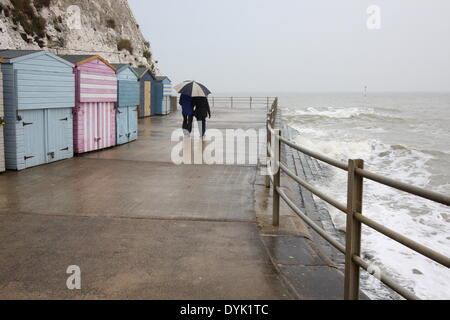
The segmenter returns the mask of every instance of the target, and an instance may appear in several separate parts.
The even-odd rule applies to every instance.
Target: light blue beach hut
[[[157,76],[156,79],[154,96],[155,94],[155,115],[168,115],[171,111],[171,102],[170,98],[173,92],[172,83],[168,77],[164,76]]]
[[[130,65],[126,64],[114,64],[118,78],[118,104],[116,120],[117,122],[117,144],[124,144],[138,139],[138,109],[140,102],[140,84],[138,80],[138,76]]]
[[[75,104],[75,80],[72,64],[48,52],[42,51],[0,50],[0,57],[4,60],[0,67],[3,74],[3,85],[5,116],[5,151],[6,169],[19,170],[72,157],[73,153],[73,132],[72,109]]]

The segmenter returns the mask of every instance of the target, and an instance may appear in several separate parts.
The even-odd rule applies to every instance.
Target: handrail
[[[433,250],[390,229],[366,217],[359,213],[355,213],[354,215],[356,219],[375,230],[383,234],[389,238],[429,258],[449,268],[450,268],[450,258],[447,257]]]
[[[356,169],[357,173],[367,179],[374,181],[401,191],[402,191],[439,203],[450,206],[450,197],[442,194],[427,190],[391,179],[371,172],[363,169]],[[348,165],[341,162],[307,149],[300,146],[280,136],[280,141],[294,149],[312,157],[335,167],[343,170],[348,172]]]
[[[273,100],[276,98],[274,97],[247,97],[249,96],[243,97],[237,96],[229,97],[213,96],[209,96],[209,98],[213,98],[217,100],[218,99],[228,100],[231,98],[233,98],[235,100],[247,100],[251,98],[251,99],[256,100],[265,100],[268,98]]]
[[[293,203],[282,189],[278,187],[277,191],[280,195],[285,201],[292,210],[298,215],[313,229],[326,240],[342,253],[345,253],[345,247],[340,243],[334,239],[330,236],[311,219],[308,217]]]
[[[253,100],[257,99],[261,100],[265,99],[264,100],[268,98],[274,100],[276,99],[276,97],[266,96],[218,96],[210,95],[209,98],[222,99],[228,99],[232,98],[237,99],[247,99],[252,98]]]
[[[278,99],[275,99],[269,111],[267,119],[267,140],[268,146],[267,155],[270,160],[274,158],[278,168],[276,173],[269,171],[269,175],[266,179],[266,186],[270,187],[271,182],[274,189],[273,223],[275,227],[279,225],[279,198],[283,199],[294,212],[321,236],[342,253],[346,253],[345,294],[345,299],[359,299],[359,268],[369,271],[371,266],[360,257],[361,237],[361,225],[363,224],[422,255],[440,264],[450,268],[450,258],[396,232],[362,215],[362,209],[363,191],[362,187],[364,178],[435,202],[450,206],[450,197],[378,175],[363,169],[364,162],[360,160],[351,160],[346,164],[316,152],[307,149],[281,136],[280,130],[275,130],[275,121],[278,105]],[[349,177],[348,190],[348,200],[347,205],[340,203],[308,183],[294,173],[281,161],[280,148],[282,143],[313,158],[348,172]],[[347,214],[347,237],[345,246],[334,239],[302,212],[286,194],[281,187],[280,178],[280,172],[284,172],[289,177],[318,197]],[[419,298],[402,287],[386,275],[380,275],[380,281],[405,298],[414,300]]]
[[[261,107],[265,106],[269,112],[269,110],[271,105],[273,101],[277,99],[276,97],[249,97],[237,96],[239,97],[232,96],[228,97],[214,96],[209,96],[208,99],[214,108],[216,103],[219,104],[229,104],[233,109],[236,105],[240,105],[244,104],[249,105],[251,110],[255,106]]]
[[[280,141],[294,149],[312,157],[326,163],[338,168],[339,168],[345,171],[348,171],[348,165],[341,162],[315,152],[302,147],[297,145],[294,143],[282,137],[280,137]]]
[[[380,274],[380,278],[379,280],[393,290],[405,298],[409,300],[421,300],[417,296],[405,289],[399,285],[392,279],[388,276],[383,274]],[[369,264],[362,259],[361,257],[357,256],[353,256],[353,261],[360,267],[369,272]]]
[[[289,176],[295,181],[301,185],[306,189],[331,205],[345,213],[346,213],[347,209],[346,205],[344,205],[335,200],[328,196],[323,193],[297,176],[291,171],[288,169],[286,165],[280,162],[279,164],[281,169]]]
[[[436,202],[449,206],[450,206],[450,197],[445,195],[441,194],[404,183],[396,181],[392,179],[378,175],[369,171],[360,169],[356,169],[357,174],[361,175],[363,177],[368,179],[393,188],[402,191]]]
[[[273,135],[274,134],[275,134],[274,128],[273,130],[270,126],[269,124],[268,127],[267,126],[269,132]]]

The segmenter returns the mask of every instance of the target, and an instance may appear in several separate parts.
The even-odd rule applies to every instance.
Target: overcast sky
[[[143,32],[151,44],[155,59],[159,61],[159,68],[175,82],[192,79],[202,82],[216,92],[253,92],[257,93],[276,92],[327,92],[342,91],[361,92],[366,85],[370,91],[450,91],[450,0],[340,0],[183,0],[129,0]],[[367,8],[371,5],[378,5],[381,9],[381,30],[371,30],[367,29]]]

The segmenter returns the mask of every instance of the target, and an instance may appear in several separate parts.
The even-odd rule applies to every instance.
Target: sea
[[[448,195],[450,195],[450,93],[311,93],[307,94],[286,94],[278,95],[284,121],[295,130],[294,140],[304,147],[345,162],[349,159],[364,159],[366,169],[393,179]],[[363,214],[389,228],[445,255],[450,257],[450,208],[373,182],[364,182]],[[362,237],[362,254],[365,260],[423,299],[450,299],[450,270],[391,240],[368,227],[364,227]],[[347,174],[337,169],[329,168],[326,179],[316,187],[346,204],[346,192]],[[362,288],[371,299],[399,299],[376,280],[368,276],[362,278]],[[345,214],[329,206],[328,210],[335,229],[345,232]]]

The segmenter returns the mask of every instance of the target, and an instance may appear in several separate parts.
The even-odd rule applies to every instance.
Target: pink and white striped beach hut
[[[74,64],[74,68],[76,91],[76,106],[74,110],[74,152],[78,154],[102,149],[114,146],[116,143],[116,119],[117,87],[117,78],[114,67],[105,59],[99,56],[90,56],[73,55],[69,56],[62,56],[62,58]]]

